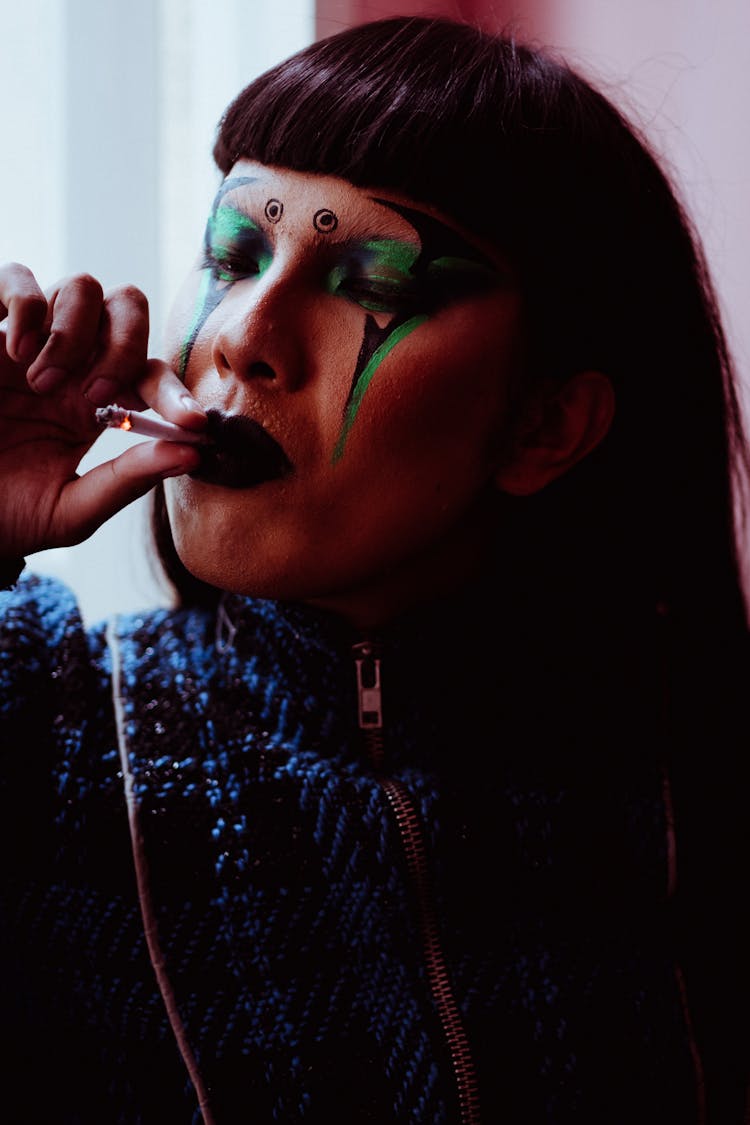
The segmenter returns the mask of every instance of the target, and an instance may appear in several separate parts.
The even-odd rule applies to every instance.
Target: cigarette
[[[114,404],[96,410],[96,420],[102,425],[109,428],[116,428],[126,432],[176,442],[183,442],[193,444],[213,444],[211,438],[206,433],[193,431],[161,418],[151,418],[140,412],[126,409]]]

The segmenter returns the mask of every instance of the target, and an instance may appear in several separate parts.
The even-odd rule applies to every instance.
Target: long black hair
[[[681,947],[707,1074],[732,1074],[715,1080],[717,1121],[739,1119],[748,1035],[719,1031],[747,1025],[746,929],[742,922],[748,852],[744,790],[734,772],[741,754],[750,671],[745,604],[739,572],[735,515],[744,492],[748,459],[734,375],[704,254],[678,193],[639,130],[593,85],[555,55],[443,18],[399,17],[357,26],[313,44],[253,81],[229,106],[219,125],[213,157],[225,175],[240,156],[299,171],[339,175],[357,186],[396,190],[433,206],[510,254],[522,284],[528,339],[527,389],[592,368],[610,377],[617,397],[614,424],[600,446],[568,473],[533,497],[507,498],[501,507],[498,584],[511,594],[517,628],[503,618],[500,648],[529,673],[499,756],[543,754],[545,767],[565,768],[581,745],[593,801],[602,803],[619,763],[662,761],[671,780],[680,855]],[[182,599],[210,601],[217,594],[188,576],[172,547],[161,490],[156,491],[156,526],[160,554]],[[707,922],[714,938],[702,944]]]

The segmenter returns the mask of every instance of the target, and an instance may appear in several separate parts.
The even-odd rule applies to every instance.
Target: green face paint
[[[364,248],[374,257],[371,273],[374,277],[390,277],[394,275],[400,275],[406,279],[412,277],[412,270],[420,252],[420,247],[415,244],[393,240],[372,240],[365,243]]]
[[[381,330],[372,316],[367,316],[364,336],[344,410],[342,425],[332,454],[332,464],[340,460],[364,395],[379,365],[403,339],[441,308],[455,301],[495,286],[502,280],[498,269],[483,255],[449,227],[424,213],[383,200],[374,200],[405,217],[419,236],[420,244],[396,240],[372,240],[364,244],[359,273],[337,275],[337,291],[351,297],[371,313],[392,313],[393,321]]]
[[[201,276],[199,288],[193,315],[188,331],[180,349],[178,372],[180,377],[184,382],[187,366],[194,342],[208,314],[204,311],[210,301],[213,278],[205,271]]]
[[[224,181],[213,202],[204,237],[204,255],[202,267],[205,271],[202,276],[191,323],[181,346],[177,372],[184,381],[189,360],[196,340],[210,313],[217,307],[227,290],[227,282],[234,280],[226,268],[229,258],[230,234],[241,235],[245,232],[245,224],[251,224],[250,220],[236,209],[220,205],[226,194],[235,188],[256,182],[256,177],[236,177]],[[223,276],[218,275],[222,267],[219,257],[224,254]],[[258,228],[252,223],[254,235]]]
[[[206,263],[219,281],[232,282],[240,276],[259,275],[265,272],[270,264],[272,257],[269,247],[258,225],[244,213],[229,206],[220,206],[209,217],[206,234]]]
[[[364,364],[354,382],[346,407],[343,423],[333,453],[332,462],[335,463],[342,457],[346,441],[355,419],[365,392],[377,368],[395,346],[416,328],[428,319],[426,315],[422,314],[413,317],[389,332],[385,339],[376,347]]]
[[[329,274],[326,287],[328,292],[349,298],[370,312],[397,313],[412,298],[414,291],[414,279],[410,271],[419,253],[419,246],[393,240],[371,240],[348,250],[346,261],[335,266]]]
[[[446,225],[420,211],[375,198],[374,202],[403,215],[418,237],[415,241],[377,238],[343,248],[338,262],[333,263],[326,279],[326,291],[358,303],[366,312],[364,333],[332,458],[335,464],[341,457],[365,394],[382,362],[405,337],[442,307],[502,280],[495,266]],[[247,214],[223,201],[230,190],[256,182],[256,177],[237,177],[224,182],[214,200],[205,230],[203,270],[192,319],[180,350],[179,373],[184,380],[194,344],[208,318],[235,281],[264,274],[272,262],[271,247],[263,230]],[[284,205],[274,199],[266,204],[266,218],[273,224],[280,219]],[[269,214],[270,203],[276,208]]]

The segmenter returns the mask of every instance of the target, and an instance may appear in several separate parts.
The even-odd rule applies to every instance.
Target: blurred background
[[[91,272],[107,287],[127,282],[137,284],[151,300],[151,354],[160,354],[163,317],[200,245],[205,218],[219,179],[210,160],[215,128],[223,109],[240,88],[277,61],[310,42],[357,22],[394,14],[447,14],[551,48],[584,73],[641,126],[664,161],[703,238],[724,313],[730,343],[750,406],[750,2],[743,0],[440,0],[428,4],[381,0],[170,0],[0,0],[0,92],[3,120],[0,190],[0,260],[27,263],[44,287],[75,271]],[[30,557],[31,569],[60,576],[76,590],[86,620],[166,602],[144,556],[145,501],[119,514],[83,544]],[[130,439],[112,432],[104,434],[81,466],[109,458]]]

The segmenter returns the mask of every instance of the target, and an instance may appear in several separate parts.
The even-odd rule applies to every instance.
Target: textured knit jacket
[[[538,717],[530,712],[513,723],[515,685],[493,679],[477,636],[486,623],[478,599],[416,615],[366,647],[333,617],[307,608],[228,597],[217,614],[206,610],[150,611],[84,631],[72,594],[52,580],[26,576],[2,600],[0,663],[3,765],[3,1000],[9,1029],[4,1121],[75,1123],[240,1123],[305,1122],[431,1125],[692,1125],[700,1120],[700,1069],[670,924],[670,807],[663,772],[647,763],[619,774],[564,768],[569,749],[560,741],[557,769],[536,769],[530,749]]]

